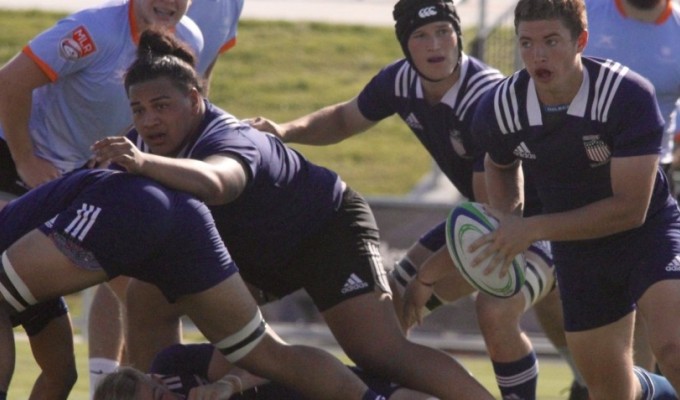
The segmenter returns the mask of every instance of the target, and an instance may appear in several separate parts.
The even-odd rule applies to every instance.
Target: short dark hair
[[[572,39],[576,39],[583,31],[587,30],[587,17],[584,0],[519,0],[515,8],[515,20],[514,18],[515,33],[517,33],[519,23],[523,21],[531,21],[557,19],[561,20],[571,33]]]

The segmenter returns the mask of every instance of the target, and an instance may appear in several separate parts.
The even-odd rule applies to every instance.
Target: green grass
[[[214,72],[210,100],[239,117],[263,115],[278,121],[284,121],[315,110],[323,106],[353,98],[380,68],[402,55],[391,28],[344,26],[308,23],[246,21],[240,23],[238,45],[220,60]],[[382,122],[370,131],[339,145],[324,148],[305,146],[296,146],[312,160],[338,171],[349,184],[363,193],[371,195],[403,195],[431,168],[429,157],[402,122],[394,117]],[[0,11],[0,63],[6,62],[24,46],[30,38],[50,26],[62,15],[53,13]],[[571,375],[564,362],[543,358],[537,398],[546,400],[566,398],[559,392],[569,385]],[[17,347],[17,367],[10,391],[10,398],[27,398],[38,370],[26,341],[19,339]],[[460,356],[460,360],[485,386],[497,393],[494,377],[488,359],[481,357]],[[76,345],[77,364],[80,377],[72,393],[71,399],[88,399],[87,347],[80,341]],[[69,296],[69,305],[76,321],[81,315],[80,295]]]

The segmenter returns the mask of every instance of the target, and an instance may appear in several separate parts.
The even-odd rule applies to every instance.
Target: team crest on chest
[[[609,147],[600,137],[600,135],[587,135],[583,137],[583,142],[585,150],[589,160],[593,162],[590,167],[600,166],[609,162],[611,156],[611,152]]]

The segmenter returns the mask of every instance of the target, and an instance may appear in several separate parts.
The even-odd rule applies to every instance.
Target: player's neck
[[[654,7],[647,9],[643,9],[637,7],[627,0],[618,0],[619,5],[623,11],[626,17],[647,23],[657,23],[662,19],[670,5],[670,0],[660,0]]]
[[[441,102],[441,101],[446,94],[458,81],[460,77],[460,67],[446,79],[439,81],[429,81],[426,79],[421,79],[424,96],[429,105],[435,105]]]

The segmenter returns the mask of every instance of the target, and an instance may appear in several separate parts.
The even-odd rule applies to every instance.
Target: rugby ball
[[[498,222],[494,217],[487,213],[481,203],[471,202],[463,202],[451,211],[446,221],[446,237],[447,247],[456,267],[464,278],[474,287],[481,291],[496,297],[503,298],[511,297],[520,291],[525,281],[525,269],[526,263],[522,253],[518,254],[513,261],[506,275],[502,279],[496,271],[484,276],[485,263],[472,267],[472,261],[484,248],[477,249],[474,253],[468,250],[469,245],[482,236],[492,231],[498,226]]]

